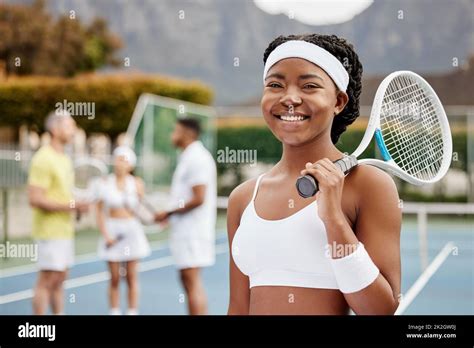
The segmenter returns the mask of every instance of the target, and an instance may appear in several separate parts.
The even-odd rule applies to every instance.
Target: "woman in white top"
[[[128,314],[138,314],[138,272],[137,268],[138,260],[150,255],[150,248],[140,221],[135,217],[134,210],[144,193],[144,186],[141,179],[132,175],[131,173],[136,163],[136,156],[130,148],[121,145],[114,150],[114,173],[104,178],[101,183],[99,200],[97,206],[97,223],[102,235],[98,249],[99,257],[108,261],[111,276],[109,292],[110,314],[120,314],[119,303],[120,263],[125,263],[126,269],[126,278],[128,286]]]
[[[264,118],[271,131],[282,144],[283,151],[281,159],[272,169],[260,177],[241,184],[230,195],[228,209],[228,232],[232,255],[230,262],[230,287],[229,314],[347,314],[351,308],[356,314],[393,314],[398,306],[400,287],[400,241],[401,211],[396,186],[389,176],[375,167],[359,165],[346,176],[332,163],[345,155],[334,146],[340,136],[359,115],[359,97],[361,90],[362,66],[352,46],[343,39],[333,36],[310,34],[300,36],[292,35],[275,39],[264,52],[264,86],[261,105]],[[295,185],[298,176],[311,174],[319,183],[319,191],[315,197],[304,199],[298,195]]]

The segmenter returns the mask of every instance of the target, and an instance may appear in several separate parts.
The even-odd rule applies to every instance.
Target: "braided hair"
[[[269,55],[275,48],[284,43],[291,40],[302,40],[316,45],[326,50],[336,57],[346,69],[349,75],[349,83],[346,92],[349,98],[349,100],[344,109],[334,118],[331,130],[331,141],[336,144],[341,134],[346,130],[347,126],[353,123],[359,115],[359,98],[362,87],[362,77],[363,67],[352,45],[344,39],[334,35],[305,34],[303,35],[298,35],[280,36],[273,40],[265,50],[263,58],[264,64],[267,60]]]

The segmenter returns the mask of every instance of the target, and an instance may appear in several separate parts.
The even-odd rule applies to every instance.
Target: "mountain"
[[[314,32],[341,35],[353,43],[363,63],[365,75],[382,75],[399,69],[439,73],[452,70],[455,57],[461,66],[474,51],[474,2],[470,0],[377,0],[366,10],[348,22],[336,25],[316,26],[305,25],[284,15],[271,15],[261,10],[250,0],[48,0],[48,7],[55,14],[67,13],[73,9],[81,19],[90,20],[97,15],[106,18],[114,32],[121,36],[125,44],[122,55],[131,59],[132,69],[203,80],[215,88],[217,105],[230,105],[254,98],[261,93],[262,55],[267,45],[274,38],[282,34]],[[233,65],[238,58],[238,66]],[[398,18],[403,13],[403,19]]]

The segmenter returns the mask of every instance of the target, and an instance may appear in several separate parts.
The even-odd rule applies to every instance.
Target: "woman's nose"
[[[281,103],[282,104],[288,107],[291,105],[298,105],[302,103],[302,100],[299,95],[295,90],[291,90],[289,89],[281,99],[280,101]]]

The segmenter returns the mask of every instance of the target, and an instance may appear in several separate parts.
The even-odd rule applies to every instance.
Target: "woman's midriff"
[[[259,286],[251,288],[249,314],[252,315],[346,315],[350,312],[346,300],[340,291],[332,289],[319,289],[296,287],[274,286]]]
[[[133,216],[133,214],[128,210],[124,208],[110,208],[108,214],[109,217],[112,218],[132,218]]]

